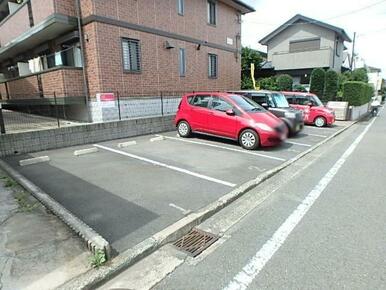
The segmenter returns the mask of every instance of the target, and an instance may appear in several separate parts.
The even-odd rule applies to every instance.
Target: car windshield
[[[238,95],[231,95],[230,98],[243,110],[247,112],[264,112],[265,110],[264,108],[259,105],[255,102],[248,98]]]
[[[308,96],[312,99],[310,100],[313,100],[315,106],[324,106],[320,99],[317,97],[319,96],[313,95]]]
[[[272,99],[274,103],[277,108],[288,108],[289,106],[289,104],[287,100],[283,94],[277,93],[273,93],[271,96]]]

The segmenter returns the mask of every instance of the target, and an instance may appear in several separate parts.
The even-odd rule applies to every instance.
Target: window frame
[[[192,99],[190,103],[189,104],[194,107],[197,108],[210,110],[212,99],[212,95],[208,94],[195,94]],[[195,105],[194,102],[194,100],[198,97],[209,97],[208,103],[206,107],[200,106]]]
[[[208,53],[208,77],[211,79],[217,79],[218,77],[218,55],[213,53]],[[216,74],[212,75],[212,63],[211,58],[214,57],[216,61],[215,62],[215,73]]]
[[[178,66],[179,72],[179,76],[181,77],[185,77],[186,75],[186,49],[184,48],[179,48],[178,55],[178,60],[179,68]]]
[[[178,15],[183,16],[185,15],[185,0],[177,0],[177,11]]]
[[[216,26],[217,24],[217,1],[213,0],[207,0],[207,24],[212,26]],[[212,6],[214,10],[214,14],[211,13],[211,8]],[[212,18],[213,15],[213,20]]]
[[[122,64],[123,72],[126,73],[141,73],[142,71],[142,60],[141,47],[140,40],[131,38],[122,37],[121,39],[122,59]],[[124,47],[123,48],[124,43],[127,43],[128,45],[131,43],[136,43],[137,45],[137,51],[138,55],[137,57],[138,65],[138,69],[126,69],[125,66]],[[129,52],[128,50],[129,56],[129,62],[130,60],[130,46],[128,46]],[[131,67],[130,62],[129,65]]]

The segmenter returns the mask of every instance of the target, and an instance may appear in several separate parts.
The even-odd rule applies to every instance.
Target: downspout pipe
[[[81,14],[81,9],[80,0],[75,0],[76,11],[77,17],[77,23],[79,35],[81,52],[81,58],[83,69],[82,68],[83,76],[83,88],[85,97],[85,101],[87,109],[87,114],[88,122],[92,121],[90,113],[89,103],[90,97],[89,93],[88,80],[86,69],[85,55],[84,44],[84,36],[82,27]]]

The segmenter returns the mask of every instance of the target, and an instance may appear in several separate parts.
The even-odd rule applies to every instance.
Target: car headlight
[[[254,123],[255,126],[260,129],[265,131],[269,131],[271,132],[275,130],[271,127],[263,123]]]
[[[296,118],[296,114],[292,112],[285,112],[285,117],[288,118],[292,119]]]

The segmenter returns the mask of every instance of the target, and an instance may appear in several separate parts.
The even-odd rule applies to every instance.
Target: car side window
[[[286,98],[289,104],[296,104],[296,100],[295,96],[291,95],[285,95]]]
[[[209,95],[196,95],[191,102],[191,105],[204,108],[208,108],[210,100],[211,100],[211,96]]]
[[[308,105],[309,101],[310,102],[308,98],[306,97],[300,96],[298,97],[297,98],[297,103],[300,105]]]
[[[252,96],[251,94],[251,99],[257,103],[261,105],[262,104],[267,102],[267,96],[264,94],[253,94]]]
[[[223,112],[225,112],[230,109],[233,109],[233,106],[221,98],[216,96],[215,95],[212,99],[211,109]]]

